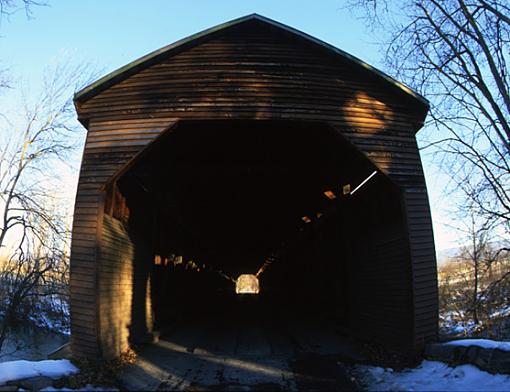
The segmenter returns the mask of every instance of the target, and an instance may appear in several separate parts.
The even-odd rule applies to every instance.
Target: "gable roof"
[[[284,24],[254,13],[210,28],[175,42],[150,53],[110,73],[94,82],[76,93],[74,97],[75,102],[80,103],[86,101],[115,84],[129,77],[147,67],[156,63],[159,59],[173,54],[192,46],[197,45],[213,37],[234,27],[250,21],[258,21],[276,27],[330,51],[331,52],[351,61],[361,67],[370,71],[388,83],[399,89],[422,105],[426,112],[429,108],[429,104],[428,100],[405,85],[367,63],[348,53],[314,37]]]

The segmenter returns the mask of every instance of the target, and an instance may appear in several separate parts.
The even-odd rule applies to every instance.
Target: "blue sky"
[[[33,7],[33,18],[28,20],[22,11],[2,20],[0,27],[0,68],[7,66],[13,78],[36,90],[40,85],[44,67],[64,56],[70,56],[81,62],[89,63],[103,74],[110,72],[139,57],[177,40],[223,22],[255,12],[296,28],[342,49],[383,70],[380,60],[381,55],[375,42],[377,38],[369,34],[368,28],[347,9],[343,8],[345,2],[341,0],[301,1],[276,0],[214,0],[175,1],[171,0],[118,0],[49,0],[49,7]],[[448,225],[450,204],[443,192],[445,178],[439,174],[430,157],[422,156],[424,164],[432,207],[436,244],[438,249],[455,246],[455,234]],[[13,106],[12,96],[5,93],[0,99],[0,107]]]
[[[38,66],[53,56],[58,56],[62,50],[75,51],[78,56],[97,64],[102,69],[109,71],[162,46],[217,24],[254,12],[267,16],[304,31],[356,55],[365,60],[376,60],[376,54],[362,23],[351,16],[349,11],[342,8],[342,0],[301,1],[256,1],[252,0],[222,1],[195,1],[149,0],[144,2],[129,0],[122,1],[72,0],[50,0],[50,6],[33,8],[34,18],[28,21],[23,12],[19,12],[8,20],[4,20],[0,29],[2,57],[19,71],[33,74],[39,72]]]

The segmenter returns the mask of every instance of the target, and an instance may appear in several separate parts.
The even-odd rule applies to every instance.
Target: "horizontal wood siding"
[[[405,289],[402,295],[415,300],[413,323],[419,341],[434,338],[436,327],[429,305],[436,303],[435,259],[430,216],[421,164],[414,135],[420,121],[415,107],[398,91],[381,82],[368,71],[301,40],[268,28],[262,29],[247,25],[230,31],[213,39],[161,61],[120,82],[78,106],[79,117],[88,123],[89,132],[86,145],[78,195],[77,216],[73,240],[73,268],[86,268],[72,281],[93,280],[96,243],[93,239],[97,209],[98,188],[129,159],[175,121],[190,119],[281,119],[329,122],[347,137],[402,189],[405,201],[405,212],[409,219],[409,246],[413,263],[407,267],[421,274],[414,277],[415,293]],[[396,332],[403,325],[400,321],[411,313],[404,314],[401,308],[386,309],[386,317],[376,317],[374,327]],[[86,309],[93,315],[93,302],[82,304],[75,293],[73,311]],[[401,290],[404,285],[382,270],[381,277],[392,283],[392,290]],[[73,316],[74,326],[88,327],[93,338],[98,331]],[[77,341],[74,348],[79,352],[86,347]]]
[[[97,269],[102,263],[98,261],[98,241],[103,235],[101,207],[103,207],[101,187],[116,171],[145,146],[147,142],[163,131],[173,120],[164,118],[157,121],[146,120],[128,121],[123,125],[132,132],[135,128],[138,135],[151,134],[152,138],[140,139],[135,143],[121,147],[110,144],[106,148],[103,144],[97,145],[97,133],[119,130],[119,122],[109,122],[99,123],[91,122],[83,156],[75,207],[71,253],[71,309],[72,349],[75,356],[100,356],[100,348],[111,347],[115,339],[115,348],[125,347],[121,343],[124,338],[120,336],[116,338],[112,337],[105,318],[110,319],[109,312],[103,312],[101,307],[109,306],[105,297],[100,301],[98,294],[99,287],[97,276],[104,280],[108,278],[106,270],[98,271]],[[118,300],[111,305],[114,312],[121,312],[117,308]],[[118,325],[114,324],[112,331],[118,331]],[[110,276],[116,272],[110,270]],[[105,355],[111,355],[106,349]],[[128,141],[133,141],[124,137]]]
[[[354,289],[353,305],[359,313],[353,321],[352,332],[360,338],[374,340],[384,344],[390,343],[394,346],[405,351],[409,350],[409,346],[412,339],[412,324],[409,315],[412,304],[412,297],[408,295],[410,286],[409,250],[406,238],[401,227],[391,224],[386,227],[374,230],[370,228],[363,230],[363,234],[357,240],[356,253],[353,260],[355,272],[353,285]],[[395,327],[395,319],[404,325],[400,328]]]
[[[414,329],[415,345],[420,348],[424,343],[437,339],[438,329],[438,305],[437,282],[437,268],[429,204],[425,183],[421,182],[423,186],[406,189],[404,194],[405,206],[407,213],[413,273],[414,305],[414,314],[415,320]]]
[[[131,303],[132,299],[133,279],[134,246],[126,229],[121,222],[104,214],[100,257],[98,261],[99,279],[97,291],[99,296],[99,325],[101,340],[101,355],[106,358],[112,358],[127,349],[130,332],[129,328],[132,323],[131,315],[132,309]]]
[[[74,357],[88,357],[97,355],[99,346],[97,323],[97,300],[96,289],[97,265],[96,261],[97,253],[97,224],[100,201],[100,190],[101,184],[94,181],[88,181],[83,174],[86,167],[84,158],[83,160],[75,202],[71,251],[70,279],[71,343]],[[87,134],[87,144],[89,137]]]

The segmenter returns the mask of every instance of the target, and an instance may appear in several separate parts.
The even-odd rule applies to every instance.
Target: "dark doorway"
[[[397,188],[365,157],[331,127],[324,124],[280,121],[189,121],[170,129],[133,161],[117,182],[129,213],[127,223],[135,247],[132,340],[144,333],[143,328],[136,328],[137,320],[146,320],[150,311],[144,302],[146,290],[150,290],[154,328],[162,330],[183,320],[206,326],[207,320],[220,319],[233,323],[257,323],[275,320],[291,323],[327,320],[346,332],[362,325],[370,297],[381,290],[381,282],[373,282],[374,267],[377,275],[378,252],[392,258],[391,244],[403,236],[400,196]],[[240,274],[258,274],[261,290],[258,295],[236,295],[234,281]]]

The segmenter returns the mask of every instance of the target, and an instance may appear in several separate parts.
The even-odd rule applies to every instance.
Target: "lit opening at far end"
[[[259,280],[255,275],[251,274],[242,274],[237,278],[236,283],[236,294],[259,294],[260,289],[259,284]]]

